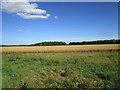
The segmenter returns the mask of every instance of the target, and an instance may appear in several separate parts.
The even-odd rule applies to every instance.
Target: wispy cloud
[[[22,32],[24,30],[19,29],[18,32]]]
[[[58,19],[58,16],[54,16],[55,19]]]
[[[0,0],[2,7],[3,11],[11,13],[17,13],[15,14],[25,19],[38,18],[47,18],[51,15],[49,14],[48,13],[47,15],[46,10],[38,9],[38,4],[36,3],[32,3],[28,2],[31,0],[2,0],[1,2]]]
[[[23,18],[27,19],[38,18],[44,18],[44,19],[49,17],[50,15],[51,14],[46,14],[46,16],[42,15],[32,15],[25,13],[18,13],[15,15],[18,15]]]
[[[20,29],[16,31],[21,32],[25,32],[26,33],[30,31],[26,30],[24,30]]]

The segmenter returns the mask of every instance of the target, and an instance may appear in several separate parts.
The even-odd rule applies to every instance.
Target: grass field
[[[18,47],[20,46],[12,47],[2,47],[2,50],[4,50],[0,53],[6,54],[21,53],[61,53],[76,52],[82,52],[97,51],[113,51],[118,50],[118,44],[101,44],[97,45],[71,45],[67,46],[69,45],[63,46],[22,46]]]
[[[119,82],[120,84],[120,79],[118,76],[118,52],[120,51],[106,51],[102,52],[100,51],[98,52],[80,52],[76,53],[72,52],[68,53],[36,53],[16,54],[4,54],[2,55],[3,61],[3,69],[2,67],[3,73],[3,88],[54,88],[116,88],[120,87]],[[10,48],[12,53],[13,52],[18,52],[23,50],[27,51],[28,50],[30,51],[35,49],[36,51],[39,50],[43,50],[41,51],[48,50],[72,50],[99,50],[118,49],[117,45],[100,45],[102,46],[96,45],[87,45],[83,46],[49,46],[45,48],[44,46],[42,47],[14,47],[3,47],[3,51],[5,51],[5,50],[10,52]]]

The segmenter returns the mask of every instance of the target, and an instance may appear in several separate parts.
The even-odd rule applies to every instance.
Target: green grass
[[[66,54],[62,53],[52,54],[53,53],[45,54],[8,54],[4,55],[3,53],[3,69],[2,67],[3,73],[3,88],[115,88],[119,87],[119,83],[118,70],[118,52],[114,52],[100,52],[80,53],[70,53]]]

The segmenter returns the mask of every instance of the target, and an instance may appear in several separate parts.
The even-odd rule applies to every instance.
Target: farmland
[[[61,46],[41,46],[11,47],[3,47],[3,53],[2,57],[3,61],[3,69],[2,67],[3,73],[3,88],[54,88],[118,88],[119,86],[118,82],[119,84],[118,69],[118,44],[106,44],[102,45],[81,45]]]
[[[12,47],[4,47],[3,46],[2,51],[1,53],[5,54],[16,53],[63,53],[68,52],[66,53],[73,52],[82,52],[97,51],[113,51],[118,50],[118,44],[101,44],[97,45],[72,45],[58,46],[22,46],[18,47],[20,46]]]

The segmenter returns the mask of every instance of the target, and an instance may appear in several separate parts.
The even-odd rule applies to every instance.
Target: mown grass
[[[118,88],[120,85],[117,83],[120,83],[118,75],[118,51],[113,51],[109,52],[99,52],[79,53],[62,53],[36,54],[3,54],[3,69],[2,67],[3,73],[3,88]]]

